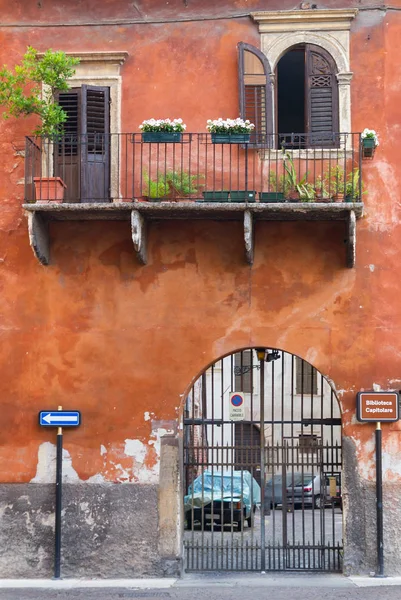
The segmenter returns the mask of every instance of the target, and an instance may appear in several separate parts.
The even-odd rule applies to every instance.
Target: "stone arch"
[[[276,68],[278,62],[285,52],[295,45],[300,44],[313,44],[321,47],[327,51],[333,58],[336,64],[339,73],[349,72],[349,59],[346,50],[338,40],[329,33],[304,31],[284,33],[276,37],[270,43],[262,42],[264,52],[270,63],[272,70]]]

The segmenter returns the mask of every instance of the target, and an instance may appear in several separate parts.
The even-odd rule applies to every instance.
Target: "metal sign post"
[[[399,418],[399,394],[396,392],[359,392],[357,395],[357,419],[361,422],[376,422],[375,439],[376,481],[376,507],[377,529],[377,569],[375,577],[385,577],[384,572],[383,519],[383,497],[382,474],[382,435],[381,422],[396,422]]]
[[[39,424],[44,427],[57,427],[56,464],[56,488],[55,511],[55,550],[54,573],[54,578],[59,579],[61,575],[61,527],[62,497],[62,464],[63,442],[63,434],[62,427],[80,426],[81,420],[81,416],[79,411],[63,411],[60,405],[57,412],[49,411],[41,411],[39,414]]]

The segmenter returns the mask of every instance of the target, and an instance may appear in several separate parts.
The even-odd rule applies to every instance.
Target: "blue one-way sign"
[[[39,423],[41,426],[64,427],[79,426],[81,423],[81,416],[79,411],[39,411]]]

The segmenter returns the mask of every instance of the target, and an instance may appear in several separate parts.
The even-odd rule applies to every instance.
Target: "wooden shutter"
[[[252,370],[251,366],[252,356],[252,350],[245,350],[245,351],[236,353],[234,356],[234,372],[235,374],[234,391],[249,393],[253,392],[252,391]]]
[[[337,71],[335,63],[333,59],[328,52],[318,46],[306,44],[306,68],[307,102],[308,109],[307,120],[307,129],[310,136],[310,146],[337,146],[339,142],[339,126],[338,87],[336,75]]]
[[[81,106],[81,131],[82,137],[81,160],[81,202],[108,202],[110,198],[110,121],[109,117],[110,91],[108,87],[99,87],[83,85],[81,95],[82,99]]]
[[[80,121],[81,88],[73,88],[66,92],[59,92],[57,98],[58,102],[67,115],[67,119],[64,125],[64,133],[59,142],[55,146],[55,176],[61,177],[66,185],[64,201],[69,202],[80,202],[80,174],[79,143]]]
[[[266,136],[273,133],[272,98],[271,68],[265,55],[255,47],[246,43],[240,42],[238,48],[239,87],[240,113],[241,118],[248,119],[255,124],[255,129],[251,137],[251,142],[255,144],[272,144],[271,136]]]
[[[296,357],[296,394],[317,394],[317,372],[315,368],[309,363],[298,357]]]

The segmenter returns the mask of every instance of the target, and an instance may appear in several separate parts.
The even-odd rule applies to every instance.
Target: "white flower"
[[[378,146],[379,144],[378,136],[375,130],[371,130],[367,128],[365,128],[361,134],[361,139],[374,139],[375,143],[375,146]]]
[[[208,119],[206,125],[207,130],[211,133],[250,133],[254,129],[255,125],[248,120],[244,120],[240,118],[233,119],[229,119],[223,120],[221,117],[215,120]]]

